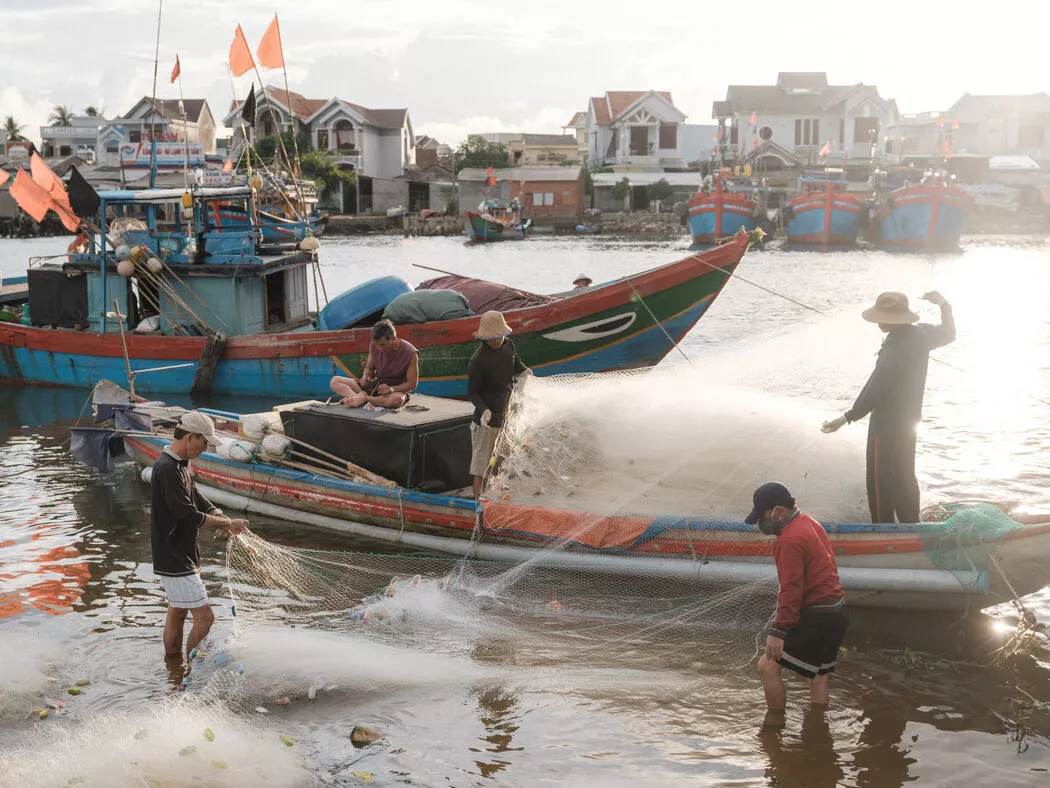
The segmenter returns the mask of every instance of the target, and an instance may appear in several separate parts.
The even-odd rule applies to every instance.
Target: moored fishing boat
[[[697,245],[710,245],[718,243],[723,239],[740,231],[750,232],[759,227],[761,215],[759,204],[748,196],[748,190],[736,187],[723,177],[717,177],[710,191],[698,192],[688,203],[688,222],[693,243]]]
[[[860,197],[847,193],[847,181],[841,172],[826,171],[818,175],[805,176],[799,179],[798,194],[783,207],[783,215],[788,241],[797,245],[829,247],[854,245],[859,230],[866,211],[865,202]]]
[[[546,504],[542,495],[526,505],[463,497],[455,468],[425,471],[408,486],[383,480],[363,481],[357,469],[322,450],[296,439],[310,459],[288,463],[261,452],[245,463],[207,452],[194,462],[193,473],[206,497],[227,509],[271,516],[396,544],[485,560],[524,563],[541,554],[544,565],[630,576],[699,578],[746,585],[776,577],[769,559],[774,541],[741,522],[683,513],[636,517],[622,510],[613,515]],[[851,605],[923,610],[974,610],[1036,591],[1046,584],[1045,563],[1050,554],[1050,515],[1010,518],[998,513],[1011,527],[994,533],[971,530],[951,535],[946,523],[906,524],[825,523]],[[431,420],[454,458],[461,443],[469,453],[470,405],[423,398],[418,404],[437,416],[403,413],[347,414],[341,406],[310,402],[281,406],[268,421],[267,434],[317,436],[341,433],[340,425],[356,419],[389,436]],[[171,437],[143,432],[124,436],[124,446],[136,463],[151,466]],[[231,442],[248,429],[250,416],[210,411],[232,431],[225,433]],[[963,568],[945,566],[946,542],[965,546],[975,558]],[[374,450],[364,446],[355,459],[381,458],[389,472],[392,452],[382,452],[377,440]],[[163,405],[139,406],[159,423],[165,421]],[[427,462],[400,457],[400,463],[426,469]]]
[[[874,219],[875,241],[881,247],[893,250],[923,250],[928,251],[951,250],[957,248],[968,216],[973,207],[973,199],[958,187],[945,184],[938,175],[928,183],[898,189],[887,195],[878,208]]]
[[[523,219],[520,201],[503,202],[495,200],[487,200],[480,205],[477,211],[465,211],[465,228],[469,241],[480,242],[523,239],[531,226],[531,219]]]
[[[0,322],[0,378],[18,382],[89,387],[102,378],[125,379],[125,349],[130,370],[164,368],[141,378],[140,393],[187,392],[202,374],[212,392],[302,398],[326,393],[332,375],[361,374],[367,356],[372,326],[387,304],[370,300],[364,317],[353,325],[327,324],[328,331],[315,330],[306,307],[306,266],[315,260],[310,251],[273,259],[254,256],[253,236],[198,232],[197,251],[203,246],[211,255],[236,237],[246,246],[231,258],[240,264],[200,264],[169,251],[175,243],[182,250],[190,241],[181,234],[171,237],[140,232],[151,250],[161,244],[168,270],[161,311],[170,316],[155,332],[121,334],[136,324],[100,315],[111,311],[115,288],[123,316],[128,310],[127,281],[116,273],[117,260],[110,244],[79,260],[54,267],[52,278],[64,280],[69,265],[99,285],[85,286],[82,310],[57,320],[34,312],[34,326]],[[516,292],[527,306],[505,310],[520,356],[540,375],[638,368],[656,365],[689,332],[714,301],[745,253],[751,239],[741,234],[727,244],[669,264],[574,293],[548,297]],[[420,349],[420,393],[463,397],[478,316],[400,326],[398,334]],[[103,195],[103,212],[111,202],[180,202],[182,190]],[[206,196],[230,200],[234,194],[219,190]],[[185,309],[196,311],[207,326],[190,320]],[[108,291],[101,286],[101,266],[105,267]],[[471,306],[476,315],[486,310],[476,302]],[[345,309],[344,313],[362,316],[361,310]],[[224,335],[221,345],[215,341],[221,328]],[[239,198],[251,199],[246,189]]]
[[[232,205],[222,205],[217,203],[212,206],[212,217],[217,230],[222,231],[229,229],[246,229],[256,225],[261,233],[263,244],[295,243],[309,236],[320,237],[324,232],[329,216],[315,209],[309,216],[302,218],[287,218],[259,209],[256,221],[244,211]]]

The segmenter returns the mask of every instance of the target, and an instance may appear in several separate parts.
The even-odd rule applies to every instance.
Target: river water
[[[754,668],[733,669],[667,658],[656,648],[597,670],[551,658],[555,681],[522,670],[514,654],[485,653],[485,681],[443,674],[420,653],[398,668],[418,680],[398,681],[380,653],[364,656],[360,687],[261,715],[220,715],[175,707],[160,640],[165,603],[150,566],[148,489],[130,464],[105,477],[78,465],[64,452],[69,427],[82,412],[88,392],[5,387],[0,395],[0,762],[0,785],[292,785],[296,780],[337,785],[778,785],[782,786],[1037,785],[1050,782],[1050,714],[1032,711],[1023,738],[996,714],[1016,720],[1021,691],[1050,702],[1050,650],[1045,641],[1004,665],[988,665],[1005,632],[993,619],[856,611],[826,715],[806,713],[801,683],[789,682],[789,715],[783,732],[760,731],[764,704]],[[873,364],[881,335],[857,314],[882,290],[904,290],[927,320],[937,315],[918,295],[937,288],[955,305],[958,341],[934,353],[917,461],[925,502],[949,499],[1011,500],[1046,512],[1050,460],[1050,248],[1042,239],[969,238],[959,254],[931,257],[864,251],[824,254],[777,250],[750,253],[707,315],[663,364],[673,370],[700,369],[780,398],[802,393],[832,417],[849,405]],[[537,237],[521,243],[469,247],[457,239],[325,239],[321,257],[329,295],[377,275],[397,274],[414,283],[433,275],[423,265],[543,292],[564,291],[581,271],[600,281],[671,261],[685,252],[684,241],[647,243],[606,238]],[[306,547],[362,549],[360,541],[263,518],[252,518],[252,529],[268,540]],[[204,577],[216,605],[216,638],[230,631],[230,600],[223,584],[225,543],[203,538]],[[62,239],[0,242],[0,274],[17,275],[29,255],[61,252]],[[369,724],[387,737],[380,745],[357,752],[346,743],[354,724]],[[62,713],[38,721],[27,714],[47,697],[67,702]],[[1043,623],[1050,624],[1050,589],[1025,600]],[[222,400],[214,406],[262,410],[272,402]],[[78,697],[64,693],[81,676],[92,681]],[[194,750],[169,744],[192,733]],[[847,428],[861,442],[864,425]]]

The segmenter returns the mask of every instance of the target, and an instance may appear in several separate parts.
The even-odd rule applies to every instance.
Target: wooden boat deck
[[[13,277],[0,280],[0,304],[19,302],[28,300],[28,285],[26,276],[20,277]]]

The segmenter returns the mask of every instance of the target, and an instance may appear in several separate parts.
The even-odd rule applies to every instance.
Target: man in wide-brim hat
[[[532,373],[521,360],[512,341],[508,338],[512,331],[501,312],[493,310],[482,314],[475,336],[481,343],[469,362],[468,373],[468,397],[475,407],[472,429],[472,454],[470,472],[474,478],[473,485],[475,499],[480,495],[485,477],[492,464],[496,440],[502,427],[516,376]]]
[[[876,366],[852,408],[841,416],[825,423],[822,428],[825,433],[831,433],[870,414],[867,447],[867,489],[872,523],[918,523],[920,510],[920,494],[915,472],[916,429],[921,417],[930,351],[953,342],[957,334],[951,306],[940,293],[931,290],[921,298],[940,307],[941,323],[937,325],[919,323],[919,316],[909,308],[907,296],[896,292],[882,292],[872,307],[861,312],[864,319],[879,326],[887,335],[879,352]]]
[[[574,288],[577,289],[584,289],[590,287],[593,282],[591,278],[584,273],[580,273],[573,282]]]

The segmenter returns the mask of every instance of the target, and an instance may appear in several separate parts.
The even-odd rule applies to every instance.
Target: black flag
[[[82,219],[89,219],[98,213],[100,205],[100,198],[96,191],[80,173],[74,165],[71,169],[71,175],[69,180],[68,191],[70,206],[75,214]]]
[[[241,117],[248,126],[254,125],[256,114],[256,102],[254,90],[254,84],[250,92],[241,109]]]

